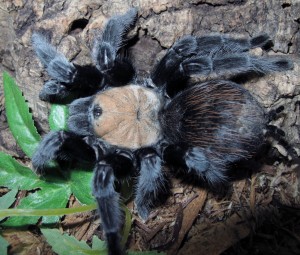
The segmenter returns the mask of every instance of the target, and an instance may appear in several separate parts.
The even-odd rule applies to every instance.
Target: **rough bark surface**
[[[31,44],[31,36],[33,32],[39,30],[49,34],[52,43],[73,62],[79,64],[91,63],[90,50],[94,36],[103,28],[106,20],[114,14],[126,12],[130,7],[137,7],[139,14],[137,26],[132,33],[138,35],[138,39],[130,50],[135,66],[140,75],[148,76],[153,65],[177,39],[184,35],[205,35],[211,33],[229,33],[238,36],[252,36],[266,32],[274,41],[274,46],[268,54],[289,56],[295,63],[294,70],[282,73],[278,73],[254,80],[244,85],[259,101],[267,109],[275,109],[282,105],[286,108],[275,124],[285,131],[287,140],[300,155],[299,116],[300,86],[299,58],[300,52],[300,0],[170,0],[62,0],[1,0],[0,5],[0,74],[6,70],[14,76],[30,106],[39,130],[42,134],[48,131],[47,123],[49,104],[39,100],[38,95],[43,83],[49,78],[33,52]],[[168,209],[160,208],[161,216],[152,218],[146,225],[136,218],[130,244],[131,249],[158,249],[174,254],[181,248],[180,254],[194,254],[198,250],[199,254],[218,254],[249,234],[252,228],[241,229],[240,239],[234,234],[219,233],[217,239],[225,236],[232,241],[214,247],[210,242],[215,242],[213,232],[207,233],[207,227],[219,231],[227,226],[211,226],[220,217],[231,215],[226,224],[236,225],[240,216],[245,222],[249,217],[249,210],[244,217],[238,214],[228,205],[244,203],[238,198],[244,191],[243,202],[252,209],[257,205],[258,193],[255,201],[251,200],[251,185],[244,180],[235,184],[233,192],[225,199],[228,203],[226,209],[216,202],[211,194],[204,191],[177,183],[173,184],[173,196],[167,204]],[[257,184],[256,189],[265,184],[262,176],[267,175],[267,185],[270,189],[268,195],[269,203],[275,195],[281,203],[299,207],[298,167],[289,167],[287,179],[283,163],[279,161],[272,169],[271,176],[281,178],[284,172],[286,179],[281,181],[289,186],[289,191],[280,191],[278,195],[271,186],[273,179],[269,180],[270,168],[263,168],[258,178],[252,180]],[[2,78],[0,84],[0,150],[20,158],[25,157],[16,144],[8,129],[5,115]],[[197,211],[190,224],[196,219],[199,212],[197,229],[190,232],[186,244],[180,247],[186,233],[179,233],[180,227],[177,223],[189,215],[185,209],[195,197],[203,198],[204,207],[195,207]],[[286,156],[286,151],[280,145],[276,145],[279,153]],[[222,213],[212,219],[211,213],[215,215],[217,210]],[[261,50],[256,50],[255,54],[262,54]],[[283,196],[287,193],[292,196],[287,198]],[[158,220],[163,218],[164,226]]]

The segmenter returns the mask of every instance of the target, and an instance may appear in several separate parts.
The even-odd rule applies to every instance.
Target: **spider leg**
[[[97,67],[100,71],[105,77],[110,86],[115,86],[125,84],[131,80],[135,76],[135,71],[131,63],[124,55],[120,53],[121,48],[126,44],[126,36],[129,30],[134,26],[137,19],[137,10],[133,8],[123,15],[117,15],[109,19],[103,31],[102,35],[95,40],[92,55]]]
[[[55,131],[47,134],[40,143],[37,149],[32,158],[32,162],[33,166],[37,173],[43,173],[48,163],[52,160],[67,160],[69,161],[74,160],[78,162],[85,163],[95,162],[95,154],[94,149],[78,136],[70,132],[66,131]]]
[[[182,146],[174,145],[170,145],[164,152],[164,161],[171,162],[176,165],[183,167],[188,173],[198,177],[203,180],[207,182],[210,187],[214,187],[221,184],[225,184],[228,180],[228,177],[226,176],[227,164],[233,161],[233,159],[228,158],[217,155],[211,154],[207,149],[199,147],[195,147],[185,148]]]
[[[197,56],[193,57],[182,62],[180,66],[180,70],[185,76],[200,75],[209,75],[213,73],[220,75],[228,75],[232,76],[240,74],[256,73],[259,75],[263,75],[271,72],[284,71],[289,70],[293,68],[293,64],[288,60],[284,58],[278,57],[258,57],[252,56],[244,53],[242,54],[237,54],[225,55],[214,58],[209,57]]]
[[[46,69],[49,75],[52,79],[46,82],[40,93],[40,99],[46,101],[57,101],[59,102],[66,98],[75,91],[80,91],[80,96],[90,95],[95,92],[95,90],[99,88],[102,78],[101,73],[95,67],[87,65],[85,66],[81,66],[70,63],[64,55],[56,50],[54,46],[50,44],[46,37],[38,33],[34,33],[32,36],[32,43],[35,51],[39,59]]]
[[[114,182],[115,178],[113,173],[113,169],[111,165],[104,162],[100,162],[95,166],[94,171],[94,175],[92,183],[93,187],[93,194],[97,201],[98,206],[98,210],[106,236],[108,246],[109,254],[123,254],[120,245],[120,239],[119,232],[121,224],[122,214],[121,210],[119,206],[119,194],[115,191],[114,186]]]
[[[269,47],[273,46],[273,43],[267,34],[263,34],[256,36],[252,38],[237,38],[226,35],[212,35],[199,37],[195,37],[197,45],[197,55],[208,56],[215,54],[221,54],[238,53],[247,52],[251,49],[259,47],[264,49],[268,49]],[[181,47],[180,43],[180,39],[178,46]]]
[[[113,153],[108,155],[102,160],[99,161],[95,166],[94,171],[94,175],[92,183],[93,193],[97,201],[98,206],[98,210],[107,241],[109,254],[114,255],[124,254],[121,246],[120,245],[120,238],[119,231],[121,226],[122,220],[122,213],[121,209],[119,205],[119,194],[115,191],[114,187],[114,183],[121,171],[125,173],[133,171],[134,165],[130,154],[124,151],[117,150]]]
[[[288,143],[286,139],[285,138],[285,132],[280,128],[276,126],[271,124],[267,124],[265,131],[265,135],[268,137],[273,139],[273,143],[274,142],[282,146],[286,150],[287,154],[288,157],[293,158],[291,159],[297,158],[297,154],[292,145]],[[276,109],[274,109],[268,112],[268,114],[269,122],[278,118],[280,113],[285,109],[283,108],[285,107],[281,106]]]
[[[156,66],[152,72],[151,77],[154,83],[158,86],[162,86],[168,83],[169,76],[174,74],[174,72],[179,71],[181,63],[190,59],[196,56],[200,56],[203,57],[203,61],[207,61],[206,58],[216,54],[222,55],[232,53],[240,53],[249,51],[249,49],[259,47],[265,47],[271,43],[272,43],[268,35],[264,34],[255,37],[251,39],[246,38],[242,38],[238,39],[222,35],[213,35],[200,37],[190,36],[186,36],[180,39],[169,49],[167,53],[162,59]],[[185,76],[185,74],[179,72],[178,75]]]
[[[258,47],[265,49],[272,46],[272,42],[268,36],[264,34],[251,38],[242,38],[238,39],[222,35],[216,35],[200,37],[188,36],[184,37],[179,40],[169,49],[167,53],[156,66],[151,74],[151,78],[154,84],[159,87],[165,87],[168,95],[173,96],[185,88],[188,80],[192,75],[205,76],[213,74],[233,76],[239,74],[246,74],[250,73],[263,74],[276,71],[285,71],[293,68],[293,64],[288,59],[277,57],[271,58],[250,56],[248,52],[250,49]]]
[[[147,148],[139,151],[138,155],[140,163],[140,175],[138,179],[136,194],[135,203],[137,207],[137,211],[142,219],[146,220],[151,210],[159,200],[160,200],[165,196],[160,196],[165,194],[169,191],[168,186],[168,182],[162,170],[162,161],[159,155],[153,149]]]
[[[93,133],[91,127],[89,117],[90,119],[90,106],[92,103],[93,98],[92,96],[90,97],[80,98],[73,101],[69,106],[68,128],[70,131],[78,135],[86,136],[90,136],[94,134]]]

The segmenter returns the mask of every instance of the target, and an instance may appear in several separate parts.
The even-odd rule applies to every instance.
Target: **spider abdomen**
[[[219,155],[225,155],[233,161],[239,159],[249,157],[256,149],[263,139],[263,134],[266,123],[264,111],[261,107],[250,94],[250,93],[239,85],[228,81],[212,81],[189,88],[178,95],[167,105],[163,111],[160,119],[164,135],[170,143],[177,144],[185,144],[190,147],[200,147]]]
[[[158,95],[152,90],[136,85],[129,85],[127,86],[114,88],[106,90],[96,95],[92,104],[93,109],[100,111],[97,116],[94,115],[92,122],[92,127],[94,134],[110,144],[131,149],[135,149],[155,144],[159,140],[161,132],[160,125],[158,118],[158,113],[161,107],[161,101]]]

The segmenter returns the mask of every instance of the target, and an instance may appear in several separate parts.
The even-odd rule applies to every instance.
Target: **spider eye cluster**
[[[97,119],[101,116],[102,112],[102,108],[98,105],[95,105],[93,108],[93,116],[96,120]]]

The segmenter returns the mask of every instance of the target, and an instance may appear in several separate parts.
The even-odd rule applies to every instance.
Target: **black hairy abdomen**
[[[266,123],[265,115],[262,108],[251,95],[250,93],[239,85],[229,81],[210,81],[190,88],[177,95],[163,110],[160,116],[160,120],[164,136],[171,144],[180,144],[187,147],[201,147],[214,154],[227,155],[228,159],[233,161],[251,156],[263,141],[263,134]]]

